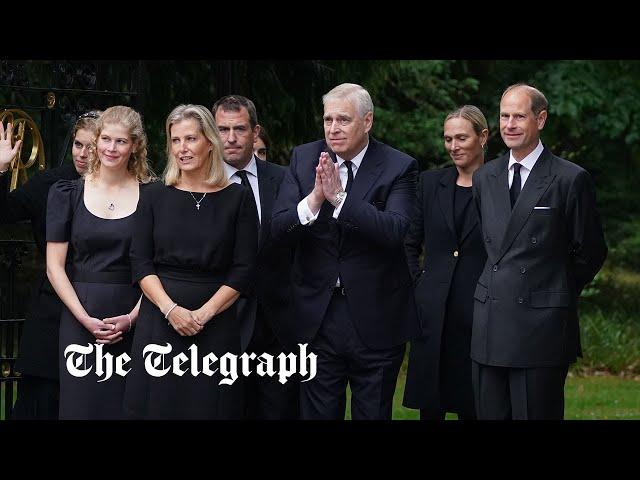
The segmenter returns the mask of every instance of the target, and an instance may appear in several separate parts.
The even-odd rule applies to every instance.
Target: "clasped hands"
[[[320,155],[318,165],[315,170],[315,179],[314,188],[307,198],[308,204],[310,209],[315,215],[320,209],[324,201],[327,200],[336,207],[340,204],[337,200],[338,194],[344,191],[342,187],[338,170],[338,162],[334,163],[327,152],[322,152]]]
[[[192,311],[178,305],[171,310],[167,318],[171,326],[182,336],[193,336],[200,332],[208,321],[215,316],[215,312],[208,312],[202,307],[196,310]]]
[[[94,336],[97,344],[113,344],[117,343],[123,339],[123,333],[127,332],[131,329],[130,315],[126,314],[101,319],[88,316],[83,323],[84,325]]]

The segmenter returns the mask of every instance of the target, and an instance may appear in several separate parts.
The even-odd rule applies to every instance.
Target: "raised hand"
[[[338,162],[334,163],[331,159],[329,155],[325,153],[324,156],[321,156],[320,163],[321,172],[320,174],[322,182],[322,187],[325,198],[331,202],[333,202],[338,192],[342,191],[342,187],[338,170]]]
[[[319,211],[325,199],[321,176],[322,168],[322,163],[324,156],[329,157],[328,152],[322,152],[320,155],[318,165],[315,170],[315,180],[314,187],[312,191],[307,198],[307,202],[310,210],[315,214]]]
[[[16,155],[22,143],[22,140],[18,140],[12,148],[11,145],[11,139],[13,127],[11,123],[7,123],[6,131],[2,122],[0,122],[0,171],[4,171],[8,169],[11,162]]]

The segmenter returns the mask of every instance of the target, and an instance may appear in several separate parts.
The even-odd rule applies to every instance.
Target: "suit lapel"
[[[271,214],[276,195],[276,180],[270,175],[265,161],[256,158],[257,171],[258,175],[259,194],[261,206],[261,223],[259,231],[259,249],[261,249],[264,242],[268,235],[263,234],[270,229]]]
[[[501,245],[511,213],[507,171],[509,156],[508,154],[493,160],[496,164],[495,169],[489,174],[489,197],[491,200],[491,208],[486,210],[491,211],[493,217],[490,221],[484,220],[483,223],[492,227],[490,234],[496,241],[496,245]]]
[[[455,187],[457,172],[456,167],[450,169],[447,173],[443,174],[440,179],[437,198],[438,198],[438,202],[446,223],[453,237],[457,241],[457,235],[455,229],[453,207]]]
[[[535,206],[547,189],[555,177],[551,170],[551,160],[549,151],[545,148],[539,159],[536,162],[515,204],[511,215],[509,219],[498,257],[497,261],[504,255],[509,248],[529,217]],[[510,205],[508,194],[507,195],[507,204]]]
[[[364,199],[366,195],[373,186],[375,182],[382,172],[383,159],[379,152],[378,142],[370,136],[369,145],[358,170],[354,178],[351,190],[348,195],[358,199]]]

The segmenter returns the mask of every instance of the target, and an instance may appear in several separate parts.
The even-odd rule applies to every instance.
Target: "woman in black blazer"
[[[423,336],[411,342],[408,370],[403,405],[409,408],[420,409],[420,420],[444,420],[446,412],[456,412],[459,419],[475,419],[471,374],[470,345],[473,314],[473,292],[486,259],[481,230],[471,193],[472,173],[484,164],[484,149],[488,136],[488,127],[485,117],[476,106],[466,105],[447,115],[444,124],[444,144],[455,166],[422,172],[417,192],[418,207],[405,242],[408,261],[415,284],[415,293]],[[421,269],[419,258],[424,248],[424,261]]]

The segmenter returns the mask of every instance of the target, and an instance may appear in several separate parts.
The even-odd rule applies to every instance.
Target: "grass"
[[[591,373],[595,371],[604,371],[614,374],[626,374],[631,376],[640,374],[640,324],[637,319],[624,313],[616,312],[605,315],[598,309],[581,314],[581,334],[583,349],[583,356],[576,365],[576,371],[580,373]]]
[[[640,420],[640,376],[630,377],[622,377],[605,374],[598,372],[594,375],[583,376],[570,372],[565,385],[565,420],[615,420],[619,419],[630,420]],[[399,376],[394,397],[392,419],[397,420],[419,420],[419,411],[402,407],[402,398],[406,376],[406,358]],[[346,419],[350,419],[350,392],[348,392],[347,411]],[[457,415],[449,413],[446,420],[455,419]]]

